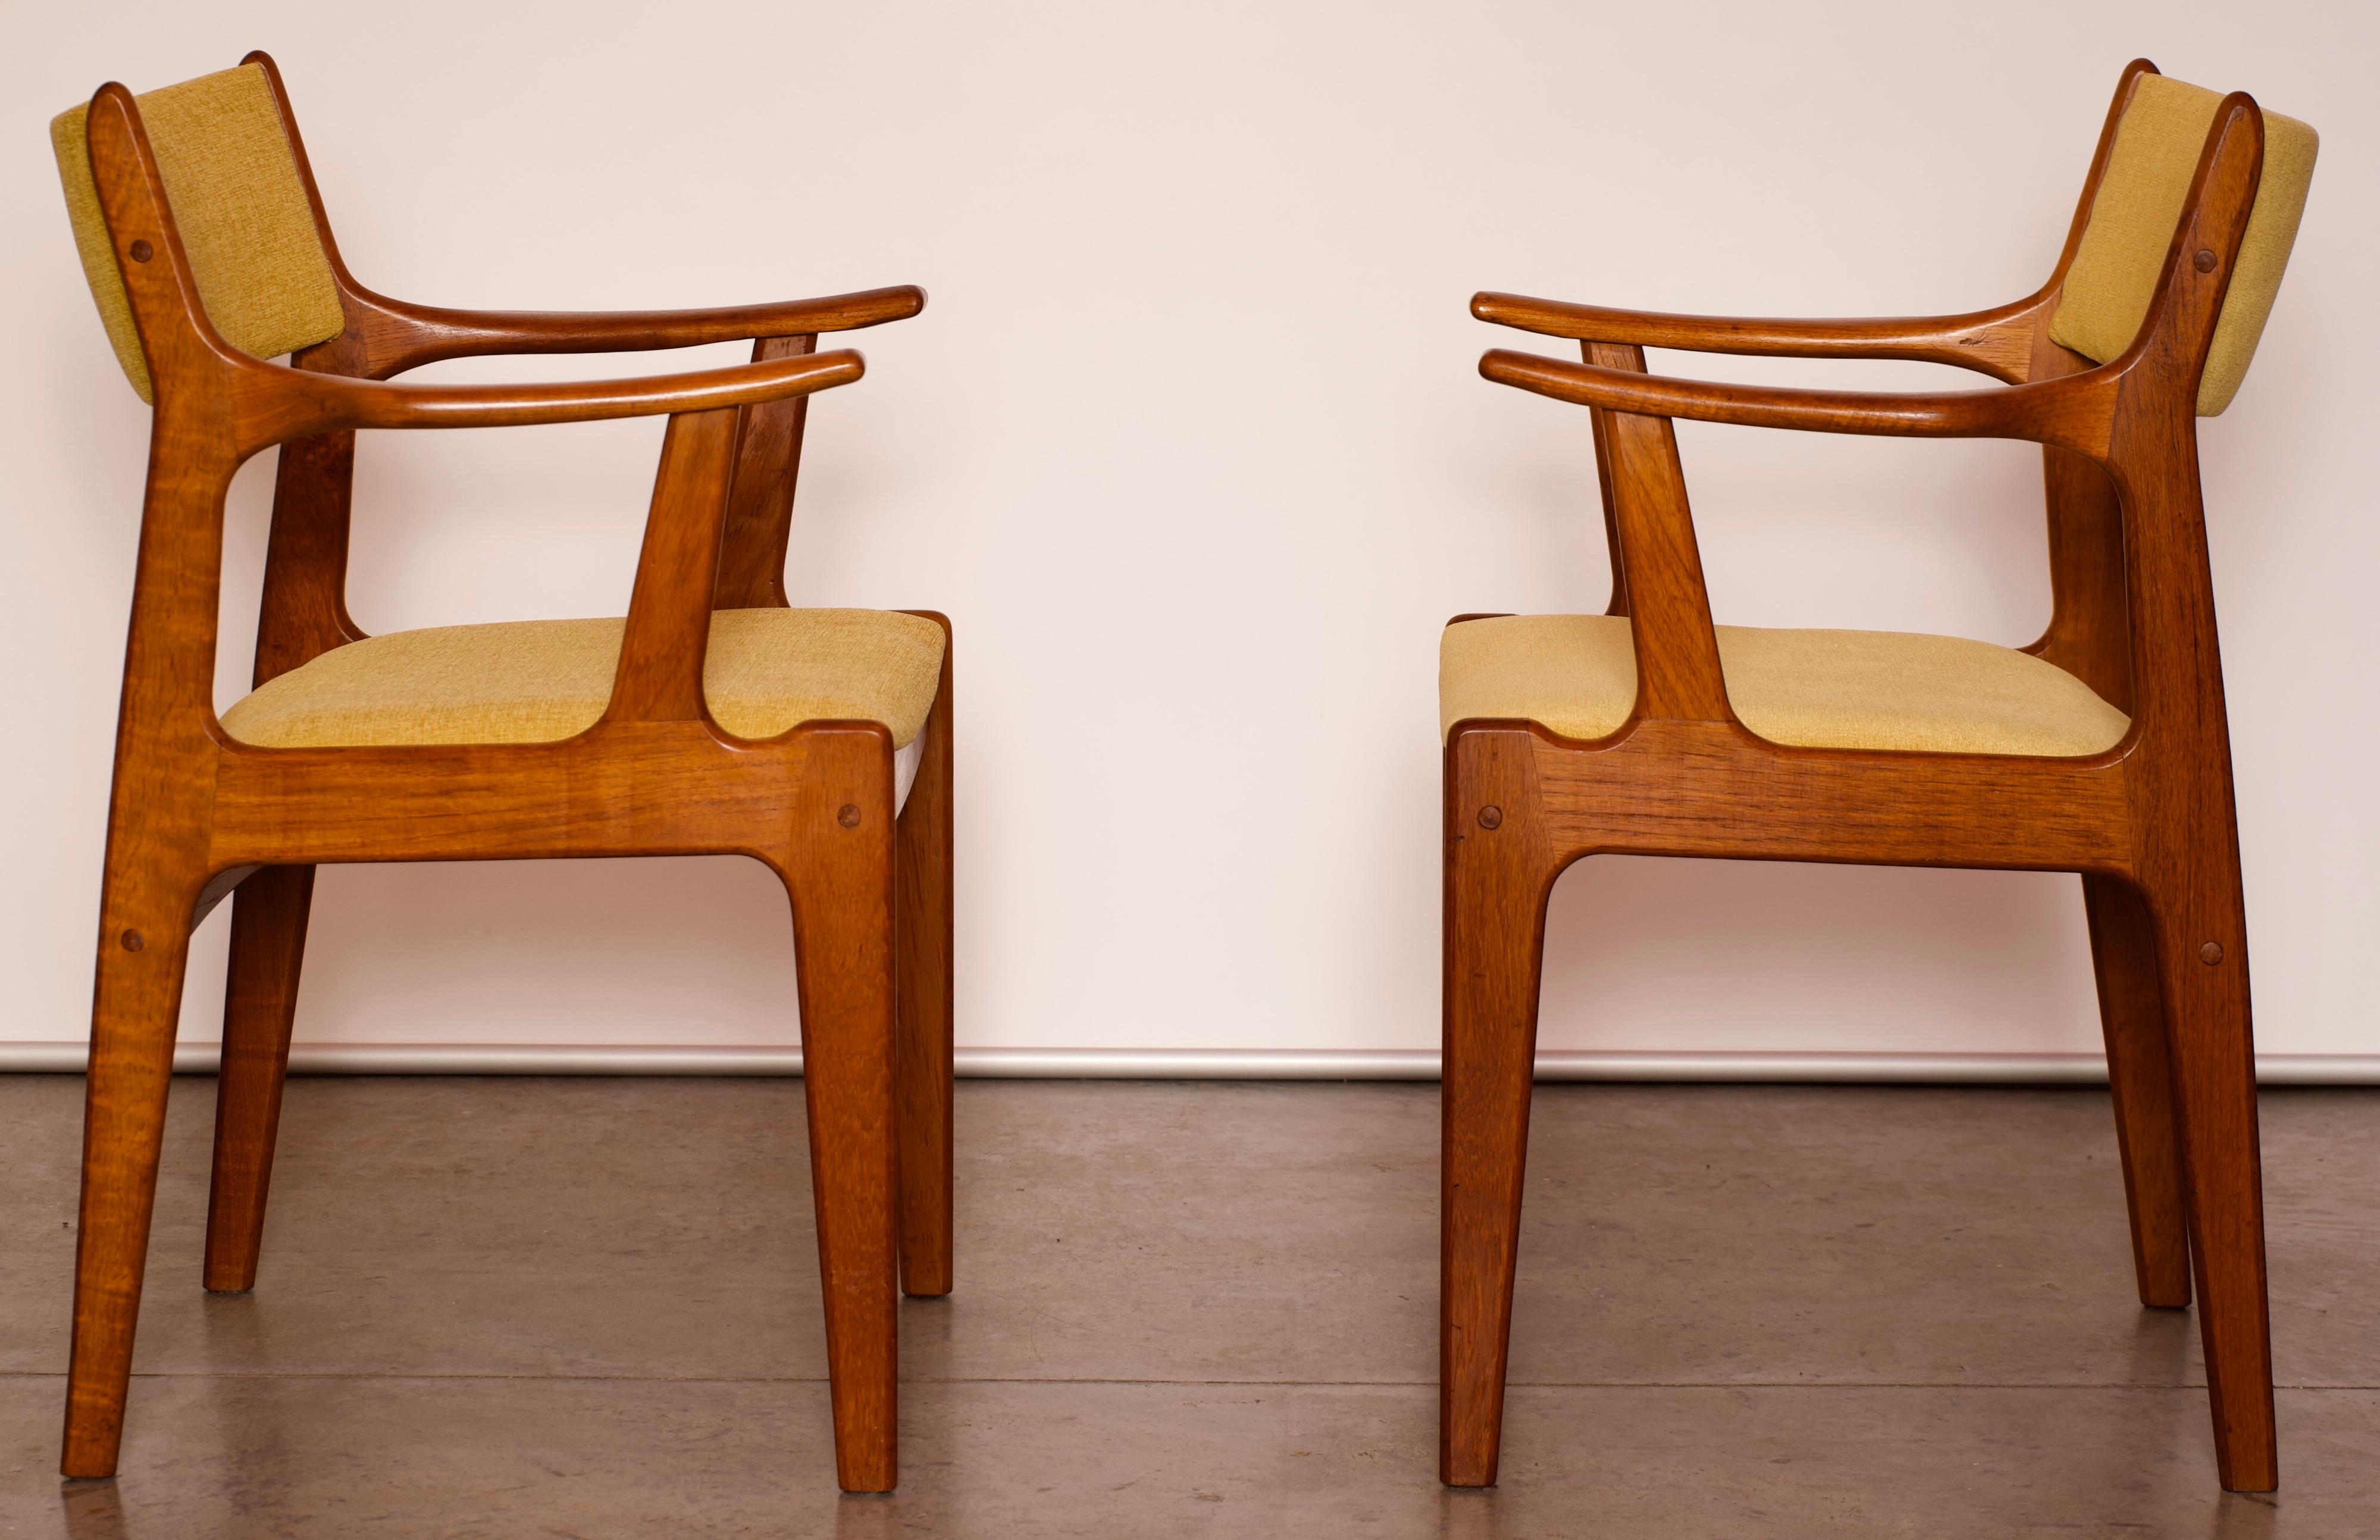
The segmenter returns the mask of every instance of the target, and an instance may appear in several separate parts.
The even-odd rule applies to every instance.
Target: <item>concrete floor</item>
[[[54,1476],[66,1351],[80,1081],[0,1076],[0,1536],[820,1535],[1305,1536],[2097,1535],[2380,1536],[2380,1091],[2271,1091],[2264,1102],[2284,1489],[2277,1498],[2227,1498],[2216,1489],[2193,1319],[2134,1304],[2119,1176],[2105,1095],[2091,1091],[1547,1085],[1538,1091],[1501,1487],[1454,1494],[1434,1481],[1437,1088],[1427,1085],[963,1082],[958,1293],[904,1305],[903,1488],[889,1499],[833,1493],[799,1081],[299,1078],[291,1084],[260,1290],[223,1298],[197,1287],[212,1082],[177,1081],[121,1479],[66,1485]]]

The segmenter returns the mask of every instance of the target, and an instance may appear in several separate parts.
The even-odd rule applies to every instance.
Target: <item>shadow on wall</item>
[[[676,859],[395,864],[321,867],[295,1037],[300,1042],[756,1046],[797,1044],[799,1028],[789,907],[783,884],[759,862],[734,856]],[[228,904],[195,938],[180,1028],[184,1042],[219,1041]]]
[[[1821,1043],[1831,1051],[1920,1052],[1961,1048],[1985,1034],[1999,1052],[2095,1052],[2100,1046],[2095,994],[2078,878],[2065,874],[1892,868],[1606,856],[1578,862],[1558,881],[1548,911],[1539,1046],[1551,1049],[1798,1051]]]
[[[1982,1022],[2001,1052],[2095,1052],[2100,1040],[2078,879],[2063,875],[1598,857],[1573,866],[1556,886],[1548,917],[1540,1042],[1548,1050],[1929,1051],[1967,1046]],[[320,880],[298,1037],[301,1041],[768,1046],[799,1041],[790,929],[783,889],[759,863],[734,858],[324,867]],[[181,1029],[184,1042],[218,1040],[227,910],[212,918],[195,941]],[[1414,990],[1400,1019],[1371,1024],[1363,1037],[1321,1046],[1421,1049],[1436,1044],[1436,992]],[[962,1022],[962,1042],[998,1040],[997,1024]],[[1244,1042],[1217,1022],[1213,1047],[1269,1046]]]

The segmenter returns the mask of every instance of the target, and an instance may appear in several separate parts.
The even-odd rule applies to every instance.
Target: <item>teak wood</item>
[[[1997,309],[1937,320],[1766,321],[1659,315],[1482,293],[1471,307],[1478,318],[1583,343],[1583,364],[1495,349],[1481,359],[1483,376],[1590,408],[1614,576],[1609,612],[1630,617],[1640,685],[1631,718],[1599,741],[1567,740],[1524,720],[1457,722],[1445,744],[1441,1478],[1451,1485],[1490,1485],[1497,1475],[1546,909],[1555,877],[1579,858],[1603,853],[2062,870],[2082,873],[2143,1304],[2200,1307],[2220,1481],[2229,1490],[2270,1491],[2277,1482],[2244,920],[2229,755],[2196,453],[2195,393],[2263,165],[2264,118],[2247,95],[2224,98],[2209,133],[2146,320],[2128,351],[2103,366],[2064,350],[2046,333],[2143,60],[2123,72],[2060,261],[2039,294]],[[2029,650],[2076,675],[2132,719],[2115,748],[2083,759],[1786,747],[1751,734],[1730,709],[1671,418],[1837,432],[2030,440],[2044,444],[2054,618]],[[1920,359],[1959,365],[2004,382],[1998,390],[1900,395],[1757,388],[1646,375],[1644,346],[1730,353]]]
[[[360,287],[340,261],[277,72],[257,53],[275,94],[346,310],[346,330],[281,367],[237,353],[209,324],[132,94],[111,83],[91,99],[91,164],[155,387],[152,441],[124,680],[103,890],[63,1473],[109,1477],[117,1462],[188,942],[205,913],[236,889],[204,1286],[219,1291],[253,1287],[313,879],[320,862],[738,854],[765,862],[784,883],[793,919],[839,1482],[849,1491],[886,1491],[895,1484],[896,1281],[919,1295],[951,1289],[952,679],[948,646],[914,793],[896,820],[892,739],[873,721],[810,721],[766,742],[733,738],[707,712],[701,673],[713,609],[778,605],[807,394],[860,378],[858,354],[814,351],[815,335],[916,315],[925,297],[915,287],[730,309],[606,315],[471,313],[403,304]],[[355,430],[533,424],[660,413],[670,417],[611,701],[598,723],[565,742],[490,746],[268,749],[230,741],[212,709],[224,500],[233,472],[259,450],[282,445],[255,659],[259,685],[361,636],[344,605]],[[749,365],[646,379],[526,386],[416,387],[383,382],[405,369],[460,355],[674,347],[755,338]]]

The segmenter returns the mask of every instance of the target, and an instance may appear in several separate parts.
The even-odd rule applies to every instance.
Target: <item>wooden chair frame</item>
[[[468,312],[403,304],[362,288],[341,262],[276,69],[263,54],[249,55],[271,80],[344,305],[346,331],[281,366],[239,354],[208,322],[133,96],[115,83],[97,91],[89,115],[91,164],[155,386],[152,442],[123,686],[102,901],[63,1470],[71,1478],[113,1475],[119,1448],[188,940],[195,924],[236,888],[204,1279],[212,1291],[253,1287],[315,865],[329,862],[737,854],[766,863],[785,884],[793,919],[839,1482],[849,1491],[888,1491],[895,1483],[896,1291],[939,1296],[952,1288],[952,674],[947,645],[917,782],[896,821],[892,738],[875,721],[809,721],[763,742],[729,735],[706,709],[702,670],[713,608],[778,606],[808,394],[860,378],[857,353],[814,353],[815,335],[915,316],[925,298],[914,286],[730,309],[596,315]],[[257,646],[258,685],[361,636],[344,603],[355,430],[535,425],[667,413],[669,419],[612,696],[599,722],[565,742],[453,746],[258,748],[227,738],[212,709],[224,502],[234,471],[261,449],[281,445]],[[386,378],[437,359],[477,354],[614,351],[693,346],[756,338],[749,365],[642,379],[525,386],[402,386]]]
[[[2273,1490],[2277,1466],[2246,937],[2228,735],[2196,450],[2195,393],[2262,172],[2264,117],[2246,94],[2225,97],[2209,131],[2147,320],[2122,356],[2096,366],[2047,336],[2123,112],[2146,60],[2123,72],[2063,253],[2047,285],[2026,301],[1933,321],[1770,321],[1645,314],[1483,292],[1472,303],[1477,318],[1583,343],[1584,365],[1496,349],[1480,361],[1484,377],[1591,408],[1614,577],[1609,613],[1630,617],[1639,685],[1632,716],[1607,738],[1571,741],[1528,721],[1462,721],[1445,742],[1441,1478],[1453,1486],[1491,1485],[1497,1475],[1547,901],[1557,875],[1581,857],[1600,853],[2078,871],[2083,881],[2143,1304],[2200,1308],[2220,1482],[2232,1491]],[[2074,674],[2132,718],[2119,745],[2085,758],[1786,747],[1749,733],[1729,706],[1671,418],[1833,432],[2032,440],[2044,445],[2054,617],[2030,651]],[[1728,353],[1917,359],[1961,366],[2005,382],[1971,393],[1886,394],[1745,387],[1647,376],[1644,346]]]

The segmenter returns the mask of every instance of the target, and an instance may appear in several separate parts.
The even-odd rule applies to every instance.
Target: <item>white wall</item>
[[[2054,257],[2117,70],[2132,55],[2314,122],[2325,141],[2296,260],[2246,391],[2202,436],[2236,746],[2262,1048],[2277,1052],[2380,1052],[2367,987],[2375,924],[2370,590],[2375,560],[2374,13],[2353,0],[2206,4],[1280,5],[411,4],[9,5],[0,149],[0,502],[10,535],[0,600],[21,751],[6,759],[1,1038],[58,1041],[83,1034],[115,701],[132,564],[147,415],[115,370],[75,264],[42,122],[111,77],[145,91],[270,48],[283,65],[349,262],[373,286],[443,304],[590,309],[729,303],[917,281],[933,295],[922,319],[860,336],[870,375],[816,404],[788,579],[797,602],[942,607],[958,634],[961,1041],[978,1046],[1432,1047],[1438,1033],[1436,632],[1461,610],[1599,610],[1608,584],[1585,413],[1477,381],[1484,346],[1562,346],[1476,325],[1463,301],[1483,285],[1648,308],[1792,314],[1948,312],[2029,293]],[[1600,860],[1572,869],[1553,903],[1546,1048],[2088,1049],[2097,1037],[2076,882],[2061,877]],[[783,899],[759,867],[725,861],[326,870],[298,1033],[311,1041],[760,1044],[795,1034]],[[1714,601],[1722,621],[1932,629],[2022,643],[2047,614],[2035,455],[2022,446],[1840,440],[1682,426]],[[655,422],[368,439],[361,455],[352,608],[368,630],[623,609],[660,432]],[[245,681],[271,457],[244,471],[231,500],[224,698]],[[1947,379],[1924,366],[1772,364],[1669,356],[1671,371],[1897,387]],[[225,916],[200,940],[185,1037],[214,1036]],[[603,372],[581,359],[448,365],[450,379]]]

